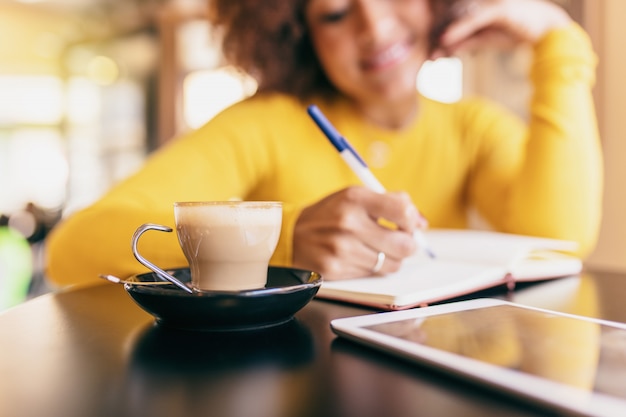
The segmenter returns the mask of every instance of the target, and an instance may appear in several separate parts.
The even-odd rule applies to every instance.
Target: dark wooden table
[[[314,299],[286,325],[253,332],[223,333],[182,332],[155,326],[151,317],[136,305],[121,286],[106,283],[42,296],[0,314],[0,417],[35,416],[93,417],[102,416],[238,416],[261,417],[316,416],[392,417],[397,416],[522,416],[549,415],[546,411],[496,392],[336,338],[329,329],[329,321],[334,318],[371,313],[375,310]],[[626,275],[606,273],[585,273],[580,276],[524,286],[509,294],[502,288],[478,294],[506,299],[530,305],[625,322]]]

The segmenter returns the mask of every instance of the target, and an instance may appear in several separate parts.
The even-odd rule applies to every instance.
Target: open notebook
[[[375,307],[388,310],[397,310],[423,305],[456,297],[491,287],[517,282],[542,280],[578,274],[582,269],[582,260],[568,254],[578,248],[575,242],[486,231],[441,229],[427,231],[426,236],[438,258],[431,259],[421,253],[404,261],[403,265],[398,272],[380,277],[369,277],[339,281],[324,281],[317,294],[318,298],[332,299]]]

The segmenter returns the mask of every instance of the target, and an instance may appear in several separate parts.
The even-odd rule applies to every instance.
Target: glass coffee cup
[[[133,253],[138,261],[161,277],[176,284],[183,289],[207,291],[241,291],[262,288],[266,285],[269,261],[276,248],[280,234],[282,222],[282,203],[271,201],[209,201],[205,202],[175,202],[174,209],[176,228],[179,244],[189,264],[191,276],[191,289],[166,272],[143,257],[137,250],[137,243],[141,235],[149,230],[172,232],[169,226],[147,223],[139,227],[133,235],[132,244]]]

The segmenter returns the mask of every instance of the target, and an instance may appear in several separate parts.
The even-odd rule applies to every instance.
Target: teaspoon
[[[165,281],[153,281],[149,282],[141,281],[137,281],[125,280],[116,276],[108,274],[100,274],[99,277],[107,281],[117,284],[123,284],[142,285],[146,286],[161,285],[171,285],[171,282]]]

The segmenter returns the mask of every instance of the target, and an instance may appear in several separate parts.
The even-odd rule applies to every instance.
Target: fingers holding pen
[[[403,192],[389,192],[382,198],[373,198],[371,204],[371,214],[374,218],[387,220],[394,224],[398,229],[412,234],[416,229],[424,229],[428,227],[428,221],[418,210],[407,193]]]
[[[393,272],[399,268],[404,258],[416,252],[417,246],[412,234],[416,229],[426,227],[426,222],[420,215],[406,193],[394,193],[380,194],[363,187],[348,187],[321,200],[303,210],[294,228],[293,249],[293,258],[294,266],[308,268],[319,271],[328,279],[341,279]]]
[[[349,216],[344,219],[354,232],[355,236],[376,254],[383,252],[386,257],[384,266],[380,268],[381,272],[393,272],[399,267],[403,259],[414,254],[418,249],[413,234],[417,229],[427,228],[427,222],[419,213],[409,196],[403,192],[379,194],[362,187],[356,187],[347,193],[354,193],[359,202],[359,206],[363,208],[362,218]],[[379,269],[376,265],[373,270]],[[372,264],[369,262],[370,269]]]

